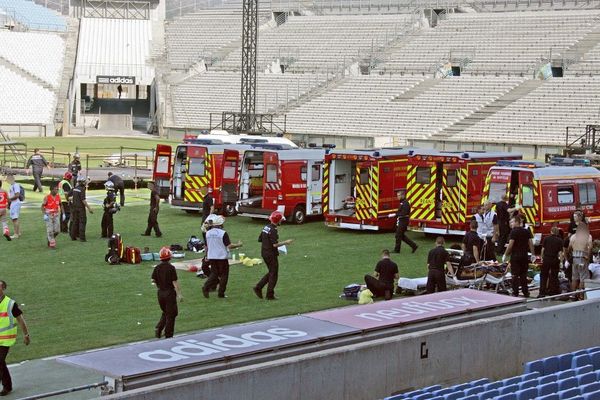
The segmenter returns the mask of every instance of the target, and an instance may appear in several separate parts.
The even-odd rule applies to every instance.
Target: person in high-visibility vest
[[[47,240],[47,245],[53,250],[56,246],[56,238],[60,232],[60,224],[61,216],[64,215],[62,208],[61,199],[60,195],[58,193],[58,184],[54,182],[50,188],[50,194],[46,195],[41,206],[44,221],[46,222]]]
[[[63,179],[59,183],[58,193],[61,197],[61,202],[63,211],[63,215],[61,218],[61,232],[65,233],[69,233],[69,224],[71,213],[71,199],[73,186],[71,182],[73,178],[72,174],[68,171],[63,175]]]
[[[17,333],[17,325],[15,325],[15,320],[22,331],[24,335],[24,341],[25,345],[29,345],[30,341],[29,331],[20,309],[15,301],[5,295],[7,285],[5,281],[0,280],[0,378],[3,388],[0,392],[0,396],[7,396],[13,389],[11,377],[6,362],[6,358],[8,354],[10,347],[16,343]]]

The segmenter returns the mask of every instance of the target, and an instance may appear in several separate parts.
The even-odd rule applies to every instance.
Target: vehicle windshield
[[[489,195],[488,200],[493,203],[496,203],[500,201],[507,192],[507,183],[504,182],[502,183],[495,182],[490,184]]]

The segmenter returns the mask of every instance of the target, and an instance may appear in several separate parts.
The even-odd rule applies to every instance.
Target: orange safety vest
[[[0,190],[0,209],[6,209],[8,206],[8,194],[6,191],[2,190]]]
[[[55,214],[59,213],[61,200],[60,199],[60,195],[52,195],[50,194],[45,197],[45,205],[44,207],[47,213],[51,214]]]

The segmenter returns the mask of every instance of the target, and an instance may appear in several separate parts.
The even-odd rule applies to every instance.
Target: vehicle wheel
[[[294,209],[292,216],[292,220],[297,224],[302,224],[305,222],[306,216],[304,208],[300,205]]]
[[[228,217],[233,216],[236,214],[235,205],[231,203],[228,203],[223,206],[223,210],[222,211],[224,215]]]

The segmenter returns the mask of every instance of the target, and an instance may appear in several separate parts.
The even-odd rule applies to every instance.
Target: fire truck
[[[415,149],[391,148],[356,150],[334,150],[326,155],[323,177],[323,206],[326,226],[359,230],[383,230],[395,228],[396,218],[389,217],[397,211],[398,205],[396,190],[406,187],[406,176],[409,157],[414,153]]]
[[[275,210],[282,212],[286,218],[298,224],[303,223],[307,216],[322,215],[322,177],[324,158],[326,153],[326,149],[263,149],[255,148],[244,152],[240,171],[239,194],[236,209],[239,215],[257,218],[267,218]]]
[[[522,155],[502,152],[479,152],[475,151],[459,152],[428,150],[418,150],[411,155],[408,162],[407,179],[407,198],[411,205],[411,216],[410,229],[427,233],[457,235],[463,235],[468,229],[468,223],[482,201],[482,194],[488,170],[500,160],[516,160],[521,159]]]
[[[495,203],[507,194],[511,199],[510,207],[516,204],[521,207],[520,212],[525,218],[526,222],[533,231],[535,244],[539,245],[543,237],[550,234],[551,227],[555,225],[567,232],[572,213],[580,206],[588,220],[591,234],[595,239],[600,237],[600,205],[598,201],[598,194],[600,190],[600,171],[593,167],[548,165],[543,163],[531,161],[499,161],[497,165],[489,169],[487,176],[483,195],[484,199]]]
[[[253,145],[212,144],[208,142],[204,144],[194,143],[186,143],[178,145],[173,153],[171,146],[161,144],[157,145],[153,172],[153,177],[161,198],[170,200],[172,206],[190,212],[196,212],[201,210],[204,198],[202,188],[212,188],[212,194],[215,208],[220,210],[226,215],[232,215],[235,211],[235,203],[238,197],[237,192],[239,172],[239,160],[245,150],[252,149]]]

